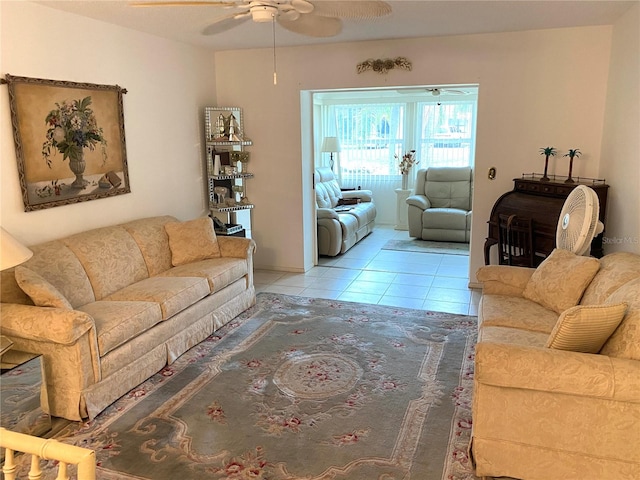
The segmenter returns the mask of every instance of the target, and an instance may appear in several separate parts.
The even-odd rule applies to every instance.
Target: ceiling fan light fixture
[[[272,22],[274,17],[278,16],[278,8],[274,6],[264,5],[250,7],[252,8],[250,10],[252,17],[253,21],[260,23]]]

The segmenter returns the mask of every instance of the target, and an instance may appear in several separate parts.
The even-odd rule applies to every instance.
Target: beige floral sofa
[[[479,333],[475,362],[472,441],[470,450],[478,476],[549,480],[556,479],[640,479],[640,255],[618,252],[597,259],[577,256],[562,250],[556,250],[536,269],[495,265],[480,268],[476,276],[483,284],[483,294],[478,311]]]
[[[13,340],[13,348],[2,357],[3,362],[19,362],[25,354],[43,354],[50,414],[72,420],[94,417],[112,402],[168,364],[255,303],[253,268],[254,241],[246,238],[215,236],[211,219],[205,217],[183,223],[168,215],[142,219],[119,225],[95,229],[31,247],[34,256],[22,265],[2,272],[1,287],[0,332]]]

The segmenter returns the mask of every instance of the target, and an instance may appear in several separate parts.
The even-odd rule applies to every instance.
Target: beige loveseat
[[[1,333],[11,339],[15,345],[2,358],[3,362],[21,362],[23,353],[43,354],[50,414],[73,420],[95,416],[111,403],[158,371],[255,303],[255,290],[253,284],[253,263],[254,241],[246,238],[215,236],[211,220],[206,217],[187,222],[178,222],[174,217],[163,216],[142,219],[119,225],[96,229],[30,247],[35,255],[23,265],[2,272]]]
[[[478,476],[549,480],[558,479],[620,480],[640,478],[640,255],[618,252],[595,261],[595,276],[574,265],[562,265],[569,259],[557,258],[554,250],[555,265],[546,261],[537,269],[494,265],[480,268],[476,276],[483,284],[483,294],[478,311],[479,335],[475,360],[472,454]]]
[[[318,251],[319,255],[334,256],[344,253],[373,230],[377,213],[370,190],[341,190],[331,168],[321,167],[314,170],[314,183],[317,211],[317,233]]]

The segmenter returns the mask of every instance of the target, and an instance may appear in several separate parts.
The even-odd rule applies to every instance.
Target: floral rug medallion
[[[284,393],[294,398],[309,399],[321,399],[347,392],[354,387],[362,375],[363,370],[356,362],[344,356],[320,353],[322,354],[303,355],[286,360],[275,373],[273,379],[274,384]]]
[[[475,479],[466,453],[471,429],[470,407],[473,376],[473,348],[476,338],[476,317],[336,301],[260,293],[256,305],[102,412],[94,421],[70,424],[59,432],[58,439],[96,450],[99,479],[326,480],[465,480]],[[47,466],[45,478],[51,478],[52,465]]]

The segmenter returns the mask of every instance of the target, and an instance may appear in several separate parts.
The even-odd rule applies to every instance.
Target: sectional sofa
[[[3,362],[21,363],[25,356],[39,354],[43,356],[50,414],[72,420],[94,417],[108,405],[158,371],[255,303],[253,268],[254,241],[246,238],[215,236],[211,219],[206,217],[181,223],[169,215],[142,219],[119,225],[91,230],[30,247],[34,253],[32,258],[20,266],[2,272],[1,287],[0,331],[13,342],[13,347],[2,358]]]

